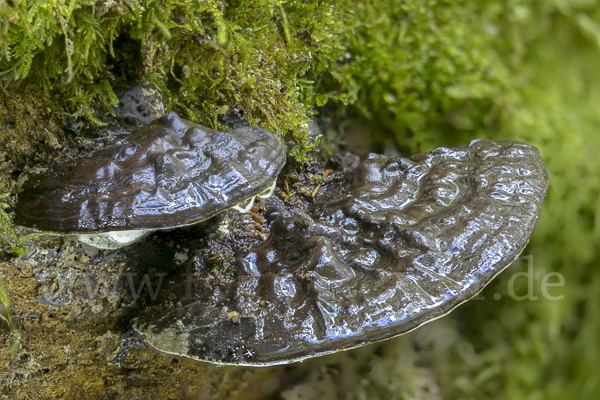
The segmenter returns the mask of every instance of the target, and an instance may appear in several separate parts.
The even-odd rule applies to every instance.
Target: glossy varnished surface
[[[25,184],[16,209],[15,223],[45,231],[69,233],[93,233],[120,230],[145,229],[161,229],[187,225],[206,219],[261,192],[269,187],[285,163],[285,151],[274,134],[257,127],[246,127],[227,132],[218,132],[181,119],[172,112],[133,133],[124,144],[99,152],[72,165],[31,177]]]
[[[247,254],[238,255],[236,277],[230,280],[219,280],[197,261],[165,283],[157,300],[138,317],[136,327],[150,345],[164,352],[217,363],[261,365],[285,363],[354,347],[402,334],[444,314],[471,298],[519,255],[533,233],[548,186],[548,174],[536,148],[513,142],[474,141],[469,146],[456,150],[442,148],[406,159],[394,159],[379,155],[370,155],[352,172],[344,174],[319,192],[319,199],[308,213],[289,213],[281,202],[272,213],[280,217],[274,222],[269,239]]]

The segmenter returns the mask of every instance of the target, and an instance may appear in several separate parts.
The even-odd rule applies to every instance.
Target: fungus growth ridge
[[[172,112],[133,133],[124,143],[95,153],[70,165],[53,167],[45,173],[33,176],[25,183],[16,208],[15,223],[43,231],[70,234],[86,234],[86,240],[92,235],[105,233],[117,237],[116,242],[129,243],[148,230],[167,229],[192,224],[209,218],[224,210],[245,202],[269,189],[285,162],[285,150],[274,134],[258,127],[244,127],[228,132],[218,132],[179,118],[176,113]]]
[[[137,317],[135,328],[151,346],[163,352],[215,363],[258,366],[289,363],[390,338],[410,331],[449,312],[474,296],[520,254],[534,231],[549,184],[548,174],[537,148],[515,142],[477,140],[460,149],[441,148],[407,158],[394,158],[373,154],[366,157],[355,170],[340,172],[320,189],[317,199],[305,213],[291,210],[276,198],[266,202],[273,222],[269,238],[246,254],[236,255],[234,279],[219,279],[197,258],[163,282],[158,298]]]

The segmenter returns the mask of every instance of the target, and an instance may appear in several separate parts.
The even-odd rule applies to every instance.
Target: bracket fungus
[[[407,158],[391,158],[371,153],[352,171],[339,173],[320,189],[318,198],[305,213],[290,211],[276,198],[269,202],[274,220],[269,238],[246,254],[237,254],[235,278],[219,280],[198,259],[163,283],[158,298],[137,317],[134,327],[150,345],[162,352],[220,364],[263,366],[288,363],[356,347],[403,334],[444,315],[471,298],[518,257],[534,231],[549,184],[548,174],[537,148],[516,142],[476,140],[459,149],[441,148]]]
[[[44,173],[33,176],[25,183],[16,208],[15,223],[46,232],[80,235],[80,239],[99,248],[117,248],[133,242],[148,231],[173,228],[192,224],[209,218],[240,203],[249,203],[256,195],[267,196],[272,190],[276,178],[285,162],[285,150],[274,134],[258,127],[244,127],[228,132],[218,132],[179,118],[176,113],[172,112],[131,134],[124,143],[95,153],[70,165],[55,167]]]

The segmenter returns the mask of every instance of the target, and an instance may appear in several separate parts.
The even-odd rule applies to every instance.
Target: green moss
[[[96,2],[89,0],[34,2],[17,2],[14,8],[6,0],[0,0],[0,13],[3,17],[15,15],[13,21],[3,18],[0,28],[0,70],[13,81],[32,79],[38,81],[47,94],[60,94],[57,110],[78,117],[85,117],[99,125],[95,111],[103,104],[107,106],[116,101],[112,89],[133,78],[154,82],[166,95],[170,108],[176,108],[191,120],[219,129],[218,116],[224,105],[242,107],[251,124],[260,124],[283,135],[300,125],[312,111],[315,96],[312,76],[326,70],[335,59],[339,44],[338,37],[343,25],[336,2],[270,1],[235,1],[226,3],[205,1]],[[300,148],[296,152],[302,159],[309,148]]]
[[[225,105],[243,108],[250,122],[283,134],[292,132],[300,145],[292,150],[294,156],[305,160],[315,144],[300,127],[315,108],[331,101],[350,105],[364,118],[376,121],[384,128],[376,139],[382,146],[391,136],[406,148],[428,147],[442,130],[453,130],[453,141],[459,141],[465,133],[489,124],[499,113],[495,99],[504,88],[503,71],[490,49],[494,31],[481,18],[480,4],[468,1],[366,1],[352,2],[290,1],[282,2],[273,0],[217,2],[200,1],[98,2],[79,0],[17,3],[16,12],[6,1],[0,1],[0,13],[5,16],[15,15],[14,21],[2,25],[0,68],[14,80],[36,79],[48,93],[62,92],[57,110],[85,117],[99,124],[94,111],[115,101],[112,88],[132,78],[149,80],[162,89],[170,106],[192,120],[212,127],[221,128],[217,118]]]
[[[318,83],[317,91],[326,93],[317,98],[317,105],[323,104],[325,95],[336,96],[351,106],[355,114],[374,125],[375,141],[382,147],[391,140],[410,151],[430,149],[442,139],[446,145],[461,142],[479,128],[493,128],[493,122],[502,111],[503,105],[499,99],[507,85],[506,66],[501,63],[493,50],[497,37],[497,28],[485,5],[472,1],[448,1],[396,0],[392,1],[368,1],[354,2],[344,41],[347,45],[340,65],[331,69]]]
[[[62,103],[56,105],[59,110],[98,122],[94,112],[101,104],[108,105],[115,101],[112,88],[132,78],[150,80],[166,93],[169,106],[183,112],[188,119],[220,129],[217,117],[225,105],[243,108],[249,121],[283,134],[293,131],[300,146],[293,149],[295,156],[304,160],[314,144],[299,127],[316,106],[322,106],[330,100],[352,105],[361,116],[378,122],[405,147],[427,147],[441,129],[453,129],[456,136],[488,124],[498,113],[498,105],[494,100],[503,89],[502,68],[489,50],[493,35],[485,22],[476,20],[481,14],[480,6],[470,1],[365,1],[355,2],[285,1],[264,0],[256,2],[153,1],[149,2],[101,3],[79,0],[17,3],[17,14],[6,1],[0,1],[0,14],[15,15],[14,21],[2,25],[0,68],[14,80],[36,79],[48,93],[61,92]],[[387,139],[381,135],[376,139],[383,144]]]
[[[6,318],[0,313],[0,321],[4,321],[8,326],[11,332],[12,339],[11,350],[11,354],[13,358],[15,358],[20,348],[21,334],[12,318],[11,313],[11,303],[5,288],[3,280],[0,275],[0,303],[3,305],[6,312]]]
[[[229,249],[223,246],[222,242],[210,240],[208,248],[210,249],[205,260],[207,267],[213,275],[219,276],[226,279],[233,279],[235,276],[235,261],[233,252]],[[229,220],[225,220],[224,223],[227,230],[229,225],[233,221]]]
[[[16,255],[25,254],[24,246],[25,242],[41,235],[37,233],[30,234],[23,237],[19,236],[15,231],[10,216],[5,210],[9,208],[8,204],[0,201],[0,244],[6,251]],[[0,200],[7,197],[10,193],[0,194]],[[4,186],[4,182],[0,186],[1,191]]]
[[[207,259],[207,265],[210,270],[212,274],[220,275],[228,279],[233,279],[235,276],[235,269],[234,258],[230,255],[226,254],[223,252],[215,255]]]

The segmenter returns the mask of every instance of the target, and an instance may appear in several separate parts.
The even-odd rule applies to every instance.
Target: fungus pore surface
[[[256,365],[283,364],[379,341],[405,333],[445,314],[474,296],[521,253],[535,229],[549,184],[548,173],[537,149],[520,143],[477,140],[460,149],[441,148],[407,158],[391,158],[371,153],[352,171],[341,171],[320,189],[316,200],[305,213],[290,210],[276,198],[267,202],[272,223],[270,237],[247,253],[236,255],[236,276],[228,280],[215,276],[196,258],[164,282],[157,299],[138,316],[135,327],[150,345],[163,352],[221,364]]]
[[[42,174],[32,176],[25,184],[16,208],[15,223],[43,231],[77,234],[94,234],[104,232],[167,229],[199,222],[267,190],[285,163],[285,150],[274,134],[258,127],[244,127],[228,132],[219,132],[179,118],[176,113],[172,112],[133,133],[121,144],[95,153],[70,165],[59,165]]]

